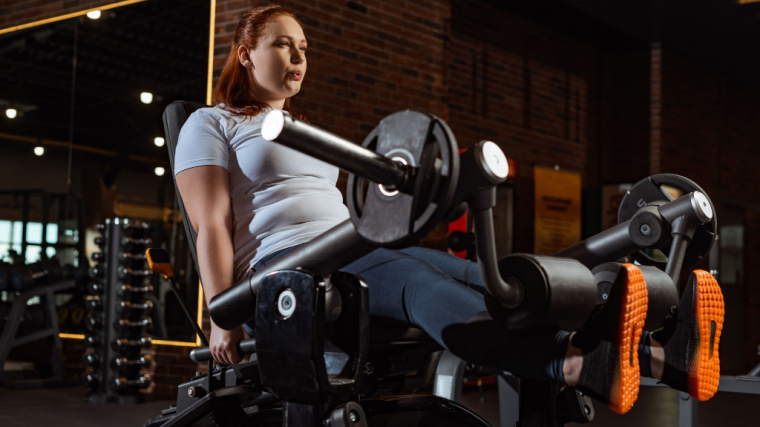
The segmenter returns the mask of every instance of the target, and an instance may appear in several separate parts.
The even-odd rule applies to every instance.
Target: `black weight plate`
[[[405,163],[415,170],[412,194],[398,191],[389,191],[375,183],[371,183],[351,173],[348,180],[347,201],[352,220],[359,234],[368,241],[384,246],[406,246],[416,242],[431,230],[449,209],[458,180],[459,166],[459,156],[455,138],[446,123],[431,114],[417,111],[407,110],[386,116],[368,136],[362,145],[382,155]]]
[[[632,186],[622,201],[618,213],[618,222],[622,223],[632,218],[639,208],[648,205],[660,205],[675,199],[662,186],[667,185],[677,188],[687,193],[699,191],[705,195],[713,212],[712,220],[698,228],[695,232],[684,258],[683,268],[687,269],[697,263],[709,252],[717,236],[717,215],[713,204],[706,192],[695,182],[685,177],[675,174],[657,174],[641,180]],[[639,251],[633,255],[634,259],[642,264],[664,268],[666,263],[653,258],[643,252]],[[659,249],[667,256],[669,252],[670,239],[665,246]]]

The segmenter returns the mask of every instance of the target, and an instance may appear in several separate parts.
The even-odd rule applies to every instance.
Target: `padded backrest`
[[[173,177],[174,163],[175,153],[178,141],[180,131],[189,116],[197,109],[207,107],[205,104],[179,100],[173,102],[166,107],[163,114],[163,121],[167,147],[170,161],[172,176]],[[196,244],[197,234],[193,227],[185,209],[182,198],[176,185],[176,180],[173,178],[178,204],[185,230],[196,271],[200,271],[198,267],[196,251]]]

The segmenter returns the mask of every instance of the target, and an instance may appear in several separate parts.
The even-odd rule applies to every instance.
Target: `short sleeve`
[[[175,176],[181,171],[195,167],[214,165],[223,167],[229,171],[229,146],[220,118],[210,114],[206,108],[195,111],[189,117],[181,129],[175,154],[175,161],[174,172]]]

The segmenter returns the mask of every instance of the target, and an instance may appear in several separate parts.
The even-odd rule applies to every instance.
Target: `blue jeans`
[[[414,247],[400,250],[380,248],[349,264],[340,270],[359,275],[367,282],[369,289],[370,313],[373,317],[385,319],[421,328],[441,345],[466,360],[476,364],[509,371],[516,375],[564,383],[562,367],[570,333],[564,331],[518,332],[508,331],[492,322],[487,314],[483,296],[484,288],[476,263],[464,260],[440,251],[424,248]],[[467,329],[465,335],[469,342],[463,341],[463,333],[455,334],[456,330],[477,316],[486,318],[476,330]],[[256,265],[255,270],[260,268],[295,248],[288,248],[266,257]]]

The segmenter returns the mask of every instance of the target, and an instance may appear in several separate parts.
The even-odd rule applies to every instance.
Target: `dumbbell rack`
[[[149,238],[150,228],[146,223],[122,218],[106,219],[98,228],[102,235],[94,240],[102,252],[92,254],[95,265],[91,271],[91,280],[85,302],[89,312],[87,316],[85,344],[87,348],[82,360],[86,366],[85,383],[92,388],[86,399],[90,402],[136,403],[143,399],[140,390],[148,387],[151,383],[149,374],[140,372],[152,363],[149,355],[141,355],[142,349],[151,345],[151,340],[145,331],[153,325],[149,315],[153,308],[153,302],[146,298],[154,290],[146,280],[152,273],[146,268],[145,251],[153,241]]]

